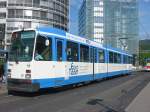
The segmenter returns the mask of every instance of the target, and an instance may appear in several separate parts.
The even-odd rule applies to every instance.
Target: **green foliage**
[[[140,50],[150,50],[150,40],[141,40],[139,44]]]
[[[140,53],[139,56],[140,65],[144,65],[142,66],[146,65],[146,59],[150,58],[150,53]]]

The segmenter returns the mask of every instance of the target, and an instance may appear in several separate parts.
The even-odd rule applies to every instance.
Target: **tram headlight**
[[[31,74],[26,74],[25,77],[27,79],[31,79]]]

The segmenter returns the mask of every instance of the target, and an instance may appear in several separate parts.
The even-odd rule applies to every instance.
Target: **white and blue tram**
[[[132,63],[133,59],[132,56],[121,50],[116,49],[108,47],[109,46],[105,47],[100,44],[90,40],[76,36],[70,34],[60,30],[48,27],[38,27],[40,28],[16,31],[12,33],[12,44],[9,56],[8,67],[8,91],[17,91],[34,92],[40,89],[45,88],[57,87],[74,84],[84,82],[96,80],[109,77],[130,73],[132,70]]]

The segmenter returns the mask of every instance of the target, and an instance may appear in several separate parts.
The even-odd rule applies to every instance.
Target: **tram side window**
[[[92,62],[97,63],[97,48],[90,47],[90,57],[89,62],[94,63]]]
[[[105,62],[104,51],[105,50],[99,50],[98,54],[99,52],[99,63],[104,63]]]
[[[129,56],[128,59],[128,64],[132,64],[132,57]]]
[[[131,57],[131,64],[133,64],[133,57]]]
[[[62,51],[63,53],[62,48],[63,46],[62,41],[57,41],[57,61],[62,61],[62,56],[63,54]]]
[[[95,59],[93,57],[94,53],[93,52],[93,48],[90,48],[90,62],[93,63],[93,59]]]
[[[128,55],[127,60],[127,64],[131,63],[130,62],[130,57]]]
[[[129,65],[131,61],[129,55],[128,58],[128,63]]]
[[[128,56],[126,56],[125,59],[125,63],[128,64]]]
[[[126,64],[128,63],[128,58],[125,54],[123,57],[123,63]]]
[[[131,60],[130,64],[133,64],[133,58],[131,56]]]
[[[117,54],[117,63],[121,63],[121,54]]]
[[[52,59],[52,41],[53,40],[49,39],[48,40],[44,37],[39,35],[37,38],[36,45],[35,54],[35,58],[34,56],[35,60],[40,61],[51,61]],[[46,45],[46,40],[47,42],[49,40],[49,41]]]
[[[97,63],[97,48],[94,48],[94,62]]]
[[[83,62],[89,62],[89,47],[85,45],[80,45],[80,61]]]
[[[126,64],[126,57],[127,56],[123,55],[123,63]]]
[[[114,62],[113,59],[114,61],[113,56],[113,52],[109,52],[109,63],[113,63]]]
[[[73,42],[68,41],[67,44],[67,61],[73,61],[78,62],[79,61],[78,56],[78,44]]]
[[[114,63],[118,63],[117,59],[118,57],[117,58],[117,53],[114,53]]]

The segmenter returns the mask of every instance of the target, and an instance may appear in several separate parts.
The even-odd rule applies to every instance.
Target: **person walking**
[[[4,82],[3,81],[3,80],[4,76],[3,78],[4,72],[3,65],[0,65],[0,83]]]

